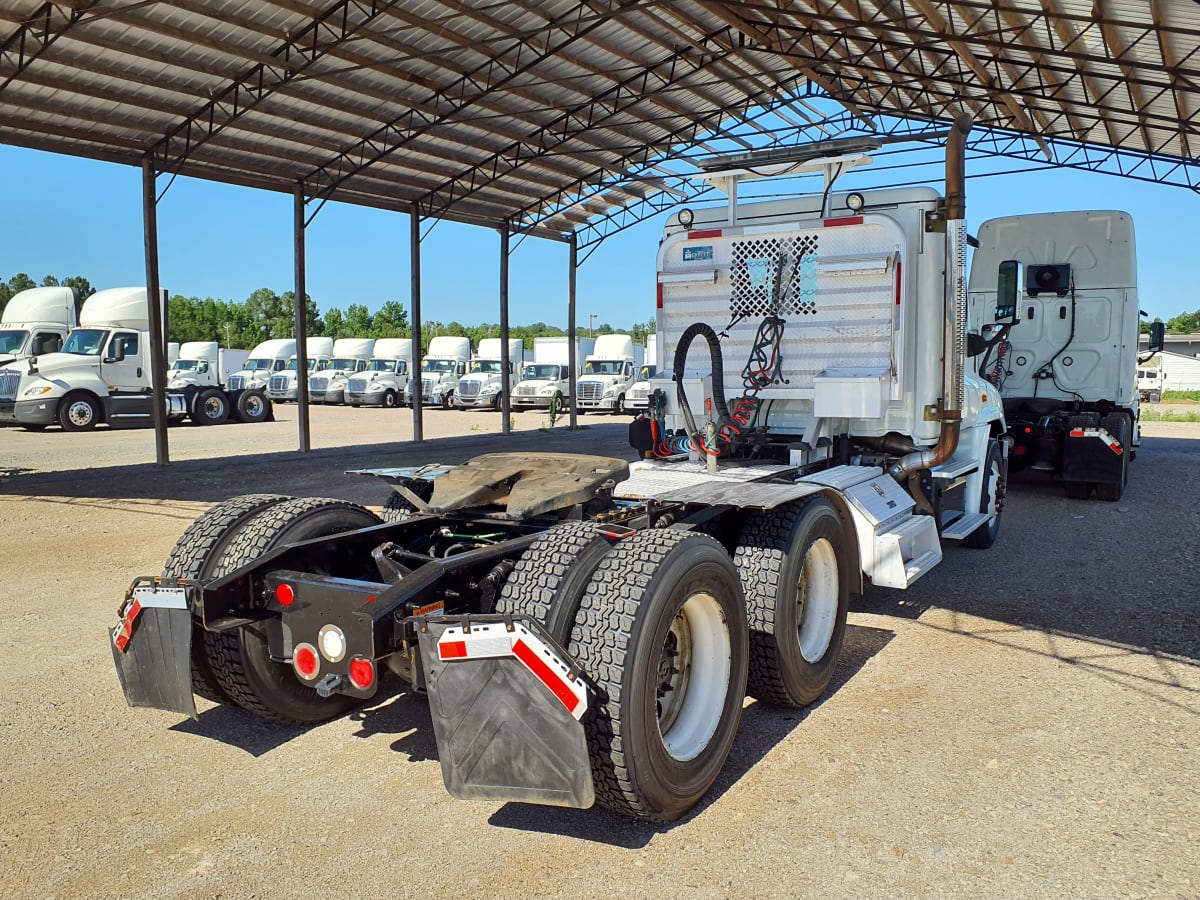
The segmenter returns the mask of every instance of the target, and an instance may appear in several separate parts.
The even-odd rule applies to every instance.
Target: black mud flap
[[[193,624],[183,588],[157,586],[140,579],[130,590],[119,612],[120,622],[109,633],[109,641],[120,682],[129,706],[158,708],[198,718],[192,692],[191,669],[191,648]]]
[[[1102,428],[1072,429],[1067,438],[1064,447],[1062,478],[1066,481],[1091,482],[1110,484],[1120,484],[1122,477],[1123,449],[1118,439]]]
[[[458,799],[511,800],[580,808],[591,807],[595,797],[582,719],[588,700],[587,690],[575,664],[536,623],[520,617],[474,616],[417,620],[421,654],[440,761],[447,791]]]

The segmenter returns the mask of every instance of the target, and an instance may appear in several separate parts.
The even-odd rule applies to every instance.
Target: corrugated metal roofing
[[[149,155],[160,170],[292,193],[298,183],[312,202],[330,199],[475,223],[560,236],[630,208],[652,211],[681,197],[676,159],[690,154],[745,149],[829,133],[814,102],[836,100],[858,131],[878,130],[880,118],[939,123],[965,110],[981,128],[1019,137],[1059,163],[1089,146],[1139,159],[1192,166],[1200,149],[1200,4],[1178,0],[544,0],[526,3],[436,0],[170,0],[7,0],[0,8],[0,141],[136,165]]]

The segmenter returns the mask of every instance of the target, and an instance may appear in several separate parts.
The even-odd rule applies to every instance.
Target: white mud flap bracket
[[[415,619],[436,740],[446,788],[452,796],[462,799],[511,800],[581,808],[594,804],[594,790],[582,719],[588,705],[588,691],[575,662],[534,622],[525,617],[481,616]]]

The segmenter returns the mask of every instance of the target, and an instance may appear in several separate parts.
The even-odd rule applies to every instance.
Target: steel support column
[[[410,377],[413,417],[413,441],[417,443],[423,442],[422,398],[421,367],[422,361],[421,338],[422,321],[421,316],[420,224],[421,218],[418,206],[414,203],[410,216],[410,260],[411,286],[410,290],[412,321],[412,348],[410,368]]]
[[[502,416],[502,435],[510,435],[510,421],[511,403],[510,392],[513,381],[510,371],[511,361],[508,342],[509,338],[509,256],[510,252],[508,223],[504,222],[500,229],[500,282],[499,286],[500,306],[500,323],[502,387],[500,412]]]
[[[577,414],[577,375],[578,371],[576,317],[576,278],[578,263],[578,237],[573,231],[570,236],[569,249],[568,294],[568,355],[569,377],[569,429],[574,430],[578,429]]]
[[[163,301],[159,280],[159,269],[156,209],[156,171],[152,158],[146,157],[143,161],[143,205],[146,288],[150,330],[150,362],[154,427],[157,465],[169,464],[169,451],[167,431],[166,388],[166,362]]]
[[[305,202],[303,185],[299,183],[294,188],[294,225],[295,331],[297,354],[297,368],[298,448],[300,452],[307,452],[311,449],[310,436],[309,401],[307,359],[307,319],[305,269]]]

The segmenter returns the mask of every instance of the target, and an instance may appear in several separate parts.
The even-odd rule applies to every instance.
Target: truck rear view
[[[969,280],[972,368],[1001,392],[1006,416],[1013,434],[1011,464],[1061,479],[1069,498],[1086,499],[1093,489],[1101,500],[1116,501],[1123,495],[1130,463],[1140,442],[1137,382],[1139,318],[1133,221],[1127,213],[1115,211],[1074,211],[1006,217],[987,221],[980,228]]]

